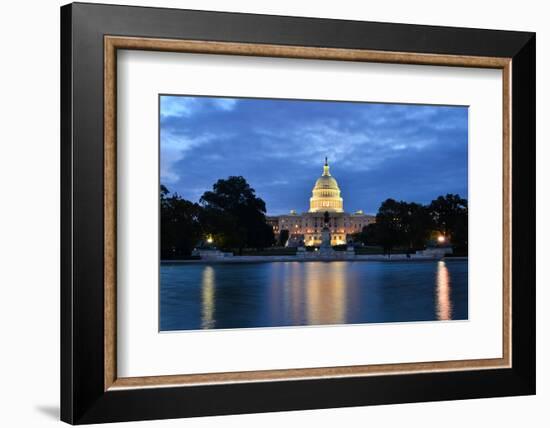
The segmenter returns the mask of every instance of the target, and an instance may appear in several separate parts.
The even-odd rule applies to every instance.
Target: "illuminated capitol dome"
[[[321,244],[322,236],[322,230],[324,226],[324,213],[329,212],[329,221],[328,226],[331,236],[331,245],[341,245],[346,243],[354,233],[360,232],[365,226],[375,221],[375,217],[364,213],[360,210],[353,213],[345,213],[340,188],[336,180],[330,173],[330,168],[326,157],[322,175],[316,180],[309,203],[309,211],[301,214],[292,209],[289,215],[268,216],[268,222],[272,226],[276,238],[278,239],[282,230],[288,231],[289,240],[285,245],[296,246],[301,242],[307,246],[317,246]]]
[[[327,158],[325,156],[325,162],[322,176],[318,178],[313,189],[311,198],[310,199],[310,207],[309,212],[343,212],[343,200],[341,196],[341,191],[335,178],[331,176]]]

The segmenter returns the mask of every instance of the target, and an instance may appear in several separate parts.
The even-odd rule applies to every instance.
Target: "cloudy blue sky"
[[[344,200],[344,209],[350,212],[360,209],[375,214],[381,202],[387,198],[428,203],[440,194],[455,193],[467,198],[468,109],[463,107],[288,100],[170,96],[162,95],[160,99],[160,180],[169,190],[195,202],[219,179],[242,174],[266,203],[268,214],[283,214],[290,210],[307,211],[313,185],[322,172],[324,157],[328,156],[332,175],[338,180]]]

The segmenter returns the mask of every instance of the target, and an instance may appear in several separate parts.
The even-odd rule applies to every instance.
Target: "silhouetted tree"
[[[284,229],[280,231],[279,236],[279,245],[281,246],[285,246],[289,238],[289,230],[285,229]]]
[[[410,251],[424,248],[426,242],[429,238],[433,227],[433,223],[428,207],[415,203],[409,203],[401,201],[400,203],[400,222],[401,222],[405,240],[404,244],[407,245]]]
[[[403,213],[406,211],[403,203],[396,201],[393,199],[388,199],[381,204],[381,205],[376,216],[376,224],[375,231],[378,244],[382,246],[385,254],[390,254],[394,247],[406,242],[406,227],[403,218]]]
[[[238,248],[241,254],[244,247],[262,248],[273,245],[274,237],[272,228],[267,224],[265,215],[266,211],[265,202],[255,195],[255,190],[251,188],[244,178],[240,176],[232,176],[227,179],[220,179],[213,186],[213,190],[205,192],[200,199],[200,203],[203,208],[201,222],[206,232],[213,235],[215,244],[223,248]]]
[[[424,248],[433,227],[432,220],[428,208],[420,204],[388,199],[381,204],[376,217],[376,222],[365,226],[362,231],[354,236],[355,239],[365,244],[374,244],[381,245],[384,249],[384,253],[390,253],[395,246],[406,246],[411,252],[415,249]]]
[[[354,242],[359,242],[365,245],[373,245],[378,244],[377,233],[377,228],[376,223],[370,223],[362,228],[362,230],[351,235]]]
[[[434,228],[444,235],[450,240],[451,244],[461,252],[467,251],[468,235],[468,205],[467,200],[462,198],[456,194],[448,194],[445,196],[440,196],[436,199],[432,201],[428,208],[429,212],[434,224]]]
[[[177,194],[170,195],[169,190],[163,185],[160,186],[160,215],[161,219],[160,230],[161,259],[171,259],[189,256],[192,250],[201,238],[202,230],[199,221],[201,207],[197,204],[193,203],[182,198]]]

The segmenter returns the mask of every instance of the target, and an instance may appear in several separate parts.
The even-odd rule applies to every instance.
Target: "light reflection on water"
[[[201,327],[204,329],[210,329],[215,327],[214,310],[215,312],[215,272],[212,266],[206,266],[203,272],[201,290],[202,288],[202,320]]]
[[[345,283],[345,262],[334,262],[332,263],[292,263],[282,267],[283,274],[277,269],[272,270],[270,308],[271,314],[277,317],[288,315],[294,325],[339,324],[346,323],[347,289]],[[285,275],[288,279],[285,282]]]
[[[452,320],[452,312],[451,287],[451,281],[448,269],[444,261],[439,261],[438,263],[436,291],[437,301],[436,312],[439,320]]]
[[[234,264],[161,264],[160,316],[161,330],[209,329],[365,323],[448,320],[467,319],[467,260],[431,262],[354,262],[340,261],[327,263],[317,262],[290,262]]]

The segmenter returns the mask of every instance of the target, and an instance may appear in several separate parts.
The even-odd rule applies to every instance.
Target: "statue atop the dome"
[[[328,164],[328,159],[329,158],[325,157],[325,161],[323,169],[323,176],[330,176],[330,172],[329,170],[330,168]]]

